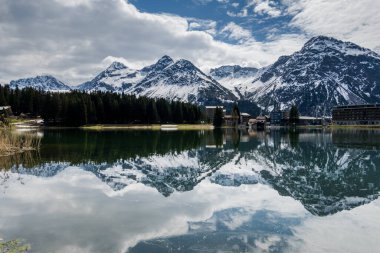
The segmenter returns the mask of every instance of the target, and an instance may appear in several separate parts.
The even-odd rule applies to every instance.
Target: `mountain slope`
[[[174,63],[173,59],[165,55],[155,63],[140,70],[134,70],[129,68],[121,63],[115,62],[104,71],[99,74],[92,80],[76,87],[77,89],[85,91],[103,91],[120,92],[155,98],[162,98],[202,104],[210,104],[236,101],[236,97],[227,89],[222,86],[216,81],[202,72],[189,61],[185,60],[180,60]]]
[[[253,82],[250,89],[244,94],[245,98],[255,102],[268,111],[271,111],[276,104],[283,108],[288,108],[293,104],[298,105],[299,109],[302,114],[314,115],[330,115],[332,107],[336,105],[349,104],[376,103],[380,102],[380,56],[374,52],[368,49],[362,48],[355,44],[334,39],[329,37],[319,36],[308,41],[301,50],[289,56],[280,57],[274,64],[262,70],[258,76]]]
[[[28,78],[16,80],[10,82],[10,87],[14,90],[17,86],[20,90],[21,89],[29,87],[37,89],[41,89],[45,91],[50,91],[61,92],[70,91],[71,87],[68,86],[63,83],[52,76],[47,75],[45,76],[37,76],[32,78]]]
[[[236,101],[236,97],[227,89],[222,86],[216,81],[202,72],[189,61],[185,60],[180,60],[159,70],[152,71],[138,84],[127,91],[127,92],[150,97],[162,98],[202,104],[211,104]]]
[[[236,65],[231,66],[225,65],[227,66],[223,66],[210,70],[210,76],[220,83],[223,86],[233,92],[235,96],[241,98],[242,96],[241,92],[244,85],[249,85],[253,82],[258,72],[258,68],[247,67],[243,67]]]
[[[103,71],[90,81],[84,83],[76,87],[77,89],[87,91],[121,91],[134,85],[144,78],[144,76],[140,71],[131,69],[119,62],[113,62],[107,69]]]

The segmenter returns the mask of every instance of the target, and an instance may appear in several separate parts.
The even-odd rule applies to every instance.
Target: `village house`
[[[223,106],[207,106],[205,107],[206,111],[205,109],[206,118],[208,122],[213,122],[216,109],[217,108],[218,108],[222,109],[223,113],[223,117],[225,116],[226,112],[226,111]]]

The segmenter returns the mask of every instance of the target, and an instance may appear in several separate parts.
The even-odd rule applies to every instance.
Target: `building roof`
[[[299,119],[302,120],[318,120],[322,118],[320,118],[309,116],[299,116]]]
[[[204,108],[209,109],[216,109],[217,107],[222,109],[225,107],[221,106],[207,106]]]
[[[0,106],[0,110],[4,110],[9,109],[12,107],[10,106]]]
[[[239,119],[239,117],[238,116],[226,115],[223,117],[226,119]]]
[[[241,112],[243,113],[240,113],[241,116],[245,116],[250,117],[251,115],[247,113]]]

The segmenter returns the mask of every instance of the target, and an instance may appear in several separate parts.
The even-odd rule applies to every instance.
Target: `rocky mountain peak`
[[[251,67],[242,67],[238,65],[227,65],[211,69],[210,71],[210,75],[215,78],[218,79],[229,77],[242,77],[255,76],[258,70],[257,68]]]
[[[247,96],[250,99],[269,111],[273,110],[275,104],[279,105],[284,109],[288,108],[293,104],[297,104],[302,115],[331,115],[332,108],[337,105],[353,104],[378,103],[380,99],[380,56],[369,49],[363,48],[353,43],[341,41],[336,39],[324,36],[320,36],[310,39],[301,50],[287,57],[280,57],[278,61],[263,70],[256,81],[252,85],[253,88]]]
[[[164,56],[160,58],[156,64],[159,65],[159,64],[161,65],[165,65],[167,66],[175,62],[173,60],[170,56],[166,55],[164,55]]]
[[[13,81],[10,82],[10,86],[11,88],[15,88],[17,87],[21,89],[25,88],[30,87],[38,89],[42,89],[48,91],[67,91],[71,89],[70,87],[66,85],[62,82],[58,80],[54,77],[50,75],[38,75],[38,76],[30,78],[26,78]]]
[[[111,72],[116,70],[127,69],[127,65],[126,67],[123,63],[115,61],[115,62],[112,63],[106,70],[106,71]]]
[[[363,55],[378,58],[380,59],[379,55],[369,49],[361,47],[358,45],[351,42],[344,41],[336,39],[332,37],[322,36],[312,37],[308,42],[307,41],[299,53],[304,53],[311,52],[319,54],[347,55],[356,56]]]
[[[180,68],[193,69],[193,68],[197,69],[193,63],[187,60],[183,59],[180,60],[175,63],[176,66]]]

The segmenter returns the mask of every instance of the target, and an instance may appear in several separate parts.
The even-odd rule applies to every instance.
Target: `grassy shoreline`
[[[38,149],[40,144],[38,139],[33,136],[26,134],[22,134],[20,135],[12,133],[10,130],[6,129],[0,129],[0,157],[9,156],[22,153],[29,151],[37,150]]]
[[[30,119],[18,120],[12,119],[10,123],[11,128],[32,129],[72,129],[95,130],[99,131],[104,130],[210,130],[214,129],[213,124],[163,124],[165,125],[157,124],[106,124],[86,125],[78,127],[54,126],[48,126],[38,125],[36,122],[37,119]],[[380,129],[380,125],[330,125],[326,126],[318,125],[304,125],[300,126],[296,126],[296,128],[301,129],[321,129],[325,128],[330,129]],[[269,126],[269,129],[274,128],[288,128],[291,126]],[[224,126],[221,128],[233,128],[230,126]]]

